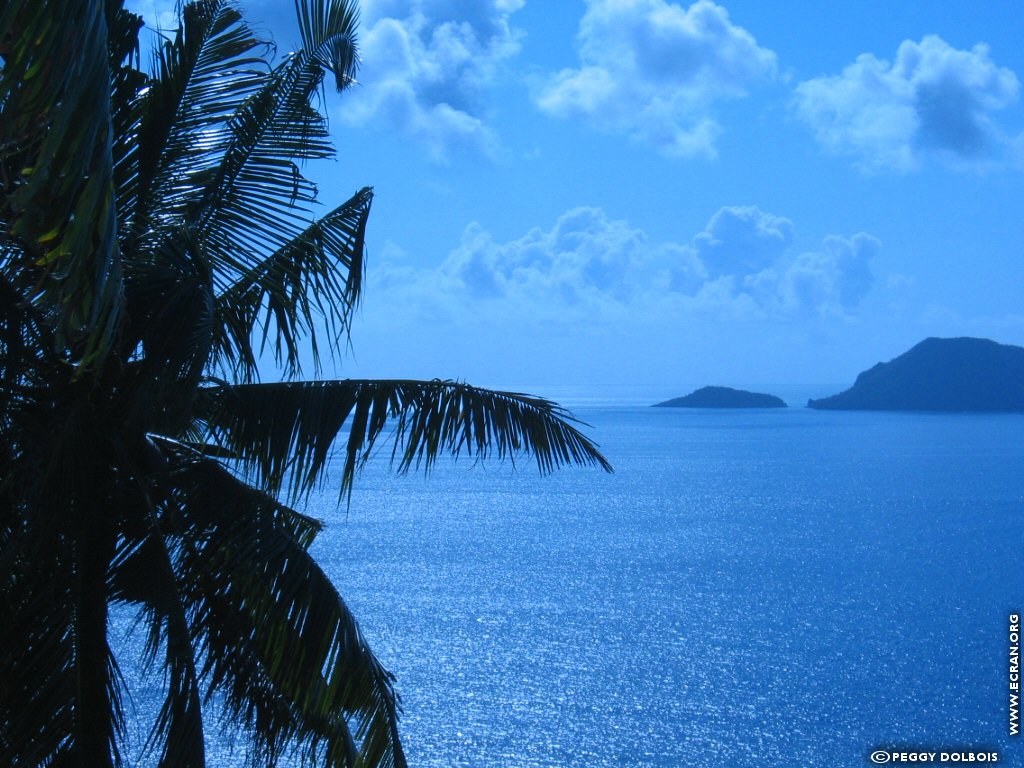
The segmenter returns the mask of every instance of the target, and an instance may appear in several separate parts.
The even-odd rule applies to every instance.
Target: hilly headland
[[[808,401],[808,407],[815,409],[846,410],[887,410],[953,412],[1024,412],[1024,348],[979,338],[962,337],[958,338],[928,338],[901,355],[887,362],[881,362],[859,374],[851,388],[832,396]]]

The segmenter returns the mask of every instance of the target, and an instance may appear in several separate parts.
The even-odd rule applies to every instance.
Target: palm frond
[[[148,259],[126,261],[130,268],[125,288],[126,309],[122,340],[126,348],[132,350],[134,358],[127,371],[125,389],[131,388],[136,394],[132,401],[149,412],[137,414],[138,423],[147,422],[151,430],[175,435],[189,423],[194,390],[207,366],[216,336],[215,298],[201,244],[187,227],[182,227],[164,240]],[[162,418],[153,420],[153,404],[158,402]]]
[[[244,484],[216,462],[176,444],[159,441],[173,465],[174,485],[182,490],[174,496],[174,510],[185,532],[175,566],[204,663],[203,674],[211,689],[224,695],[230,717],[248,724],[262,760],[271,762],[289,749],[297,749],[307,764],[401,766],[406,765],[397,734],[397,701],[392,678],[372,654],[345,603],[307,551],[310,529],[301,516],[265,494]]]
[[[0,556],[10,628],[0,639],[0,677],[16,691],[35,686],[40,692],[27,694],[23,703],[14,702],[14,719],[27,728],[14,728],[10,748],[47,752],[77,764],[102,766],[117,765],[124,723],[120,698],[121,679],[107,639],[108,599],[108,569],[115,550],[116,532],[124,508],[112,503],[119,473],[111,470],[105,429],[113,419],[77,392],[93,392],[95,383],[77,377],[63,364],[63,380],[44,370],[47,383],[57,387],[63,398],[55,402],[39,384],[5,414],[8,454],[0,490],[5,502],[13,492],[17,521],[6,524]],[[46,724],[45,735],[32,728],[33,720]],[[16,760],[9,764],[38,764]]]
[[[42,368],[52,362],[53,351],[55,346],[49,326],[40,313],[17,287],[0,271],[0,441],[8,448],[12,448],[16,439],[10,431],[10,420],[26,399],[32,399],[35,394],[32,384],[38,377]]]
[[[222,357],[244,372],[255,370],[257,355],[251,346],[261,328],[263,345],[272,337],[275,357],[291,371],[299,371],[300,339],[307,338],[312,349],[315,367],[319,368],[318,326],[324,321],[328,336],[328,350],[336,349],[342,336],[348,333],[351,316],[359,301],[364,270],[365,232],[373,191],[365,187],[336,209],[313,223],[291,241],[240,275],[215,300],[221,335],[219,346]]]
[[[0,550],[6,561],[0,579],[0,605],[4,618],[0,628],[0,697],[0,765],[45,765],[67,750],[74,728],[73,643],[69,632],[72,576],[69,558],[41,557],[29,558],[31,551],[13,552],[19,543],[8,536]]]
[[[304,48],[312,53],[323,68],[335,75],[336,90],[340,92],[352,84],[359,63],[356,33],[359,21],[358,5],[350,0],[294,0]]]
[[[205,768],[205,749],[199,676],[196,667],[196,653],[173,565],[174,553],[181,546],[162,531],[154,518],[150,532],[142,541],[123,540],[111,568],[111,596],[113,600],[139,606],[148,626],[146,648],[147,662],[153,662],[161,646],[165,651],[166,694],[149,739],[150,747],[160,747],[159,767],[164,768]]]
[[[226,292],[240,282],[248,282],[268,264],[281,264],[282,257],[314,253],[308,247],[314,238],[337,233],[337,225],[349,217],[349,203],[310,227],[309,207],[315,200],[315,186],[302,175],[300,163],[330,156],[334,153],[325,118],[313,103],[326,71],[336,72],[340,90],[350,82],[356,63],[355,32],[356,16],[352,2],[298,2],[304,46],[281,62],[265,80],[265,85],[238,109],[225,128],[231,137],[215,172],[209,173],[204,193],[192,210],[207,245],[218,292]],[[315,331],[306,311],[295,307],[291,299],[280,303],[271,291],[274,306],[268,308],[274,319],[277,346],[287,366],[294,372],[299,368],[295,340]],[[246,364],[251,352],[247,345],[251,333],[237,332],[224,338],[241,347],[236,351],[225,349],[227,358],[242,362],[244,374],[251,376],[254,369]],[[260,313],[245,305],[227,328],[251,326]],[[332,311],[327,313],[329,320],[337,319]]]
[[[207,176],[204,193],[196,205],[197,221],[223,250],[225,259],[244,257],[247,251],[263,253],[281,246],[305,225],[308,208],[315,198],[315,187],[301,173],[297,164],[305,160],[326,158],[334,154],[325,120],[310,102],[323,78],[322,69],[308,53],[301,51],[292,55],[265,78],[265,84],[237,110],[227,126],[229,142],[215,170]]]
[[[172,39],[163,40],[154,53],[154,72],[134,106],[133,151],[124,156],[119,202],[129,249],[136,250],[139,238],[151,240],[169,228],[179,226],[186,210],[201,194],[205,178],[216,168],[230,135],[223,126],[263,83],[268,69],[262,54],[269,46],[254,35],[232,2],[225,0],[201,0],[181,6],[181,25]]]
[[[210,386],[204,390],[200,407],[213,441],[242,457],[245,468],[257,476],[259,482],[276,494],[288,481],[290,493],[296,497],[313,489],[326,468],[333,444],[347,431],[340,491],[349,494],[357,467],[367,460],[389,422],[393,424],[392,455],[401,473],[417,465],[428,470],[440,454],[516,459],[519,454],[532,454],[541,473],[569,464],[596,465],[609,472],[612,468],[594,443],[577,429],[577,422],[567,411],[546,399],[515,393],[489,391],[453,381],[370,380],[322,381]]]
[[[20,535],[6,536],[0,555],[4,563],[2,586],[4,621],[0,636],[0,675],[5,683],[0,688],[0,763],[7,765],[75,764],[102,767],[120,765],[119,742],[124,733],[120,673],[107,641],[106,566],[111,549],[109,535],[100,525],[88,531],[88,510],[79,509],[84,518],[76,536],[61,536],[56,546],[41,546],[35,537]]]
[[[124,234],[122,227],[127,195],[134,189],[137,140],[139,119],[138,96],[148,81],[148,77],[140,68],[139,33],[143,26],[143,18],[123,9],[121,0],[106,0],[111,76],[111,109],[114,132],[112,151],[117,206],[119,218],[119,237]]]
[[[105,3],[75,3],[55,14],[49,5],[29,0],[9,0],[0,9],[0,55],[4,63],[0,75],[0,164],[4,181],[0,194],[0,219],[6,222],[5,238],[16,240],[21,268],[38,273],[38,295],[32,299],[60,309],[58,342],[71,347],[75,361],[87,365],[102,362],[112,345],[120,310],[121,274],[116,234],[117,213],[114,201],[109,51]]]

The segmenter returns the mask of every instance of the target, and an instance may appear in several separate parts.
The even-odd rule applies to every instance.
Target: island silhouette
[[[723,408],[783,408],[787,407],[786,403],[780,398],[769,394],[757,393],[720,386],[705,386],[685,396],[672,399],[655,404],[655,407]]]
[[[859,374],[851,388],[832,396],[808,401],[808,407],[815,409],[850,410],[950,411],[1024,412],[1024,348],[980,338],[931,338],[924,340],[903,354],[887,362],[881,362]]]

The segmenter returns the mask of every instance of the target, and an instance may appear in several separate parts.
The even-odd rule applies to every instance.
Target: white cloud
[[[749,274],[765,268],[777,261],[793,242],[793,226],[790,220],[762,212],[758,207],[743,207],[723,207],[713,216],[704,231],[695,237],[693,243],[695,250],[712,275]]]
[[[486,122],[485,91],[503,62],[518,51],[520,33],[508,23],[510,15],[523,6],[523,0],[376,0],[364,3],[362,14],[360,88],[355,89],[341,110],[342,119],[357,125],[370,124],[396,130],[424,145],[435,161],[444,162],[456,151],[468,149],[491,156],[497,151],[499,141]]]
[[[794,104],[797,113],[813,130],[818,141],[833,152],[855,156],[863,169],[908,171],[918,168],[927,156],[936,155],[958,168],[996,162],[1011,142],[993,119],[993,114],[1016,100],[1020,85],[1015,73],[992,62],[987,46],[978,44],[969,51],[957,50],[937,36],[927,36],[919,43],[907,40],[900,45],[892,64],[867,53],[861,55],[839,75],[808,80],[796,86]]]
[[[834,235],[825,237],[818,251],[794,252],[795,231],[791,221],[751,206],[721,208],[711,219],[705,229],[693,238],[692,245],[720,297],[724,288],[729,301],[758,310],[763,315],[778,316],[805,315],[840,316],[854,312],[874,284],[871,262],[882,245],[877,239],[865,233],[859,233],[850,238]]]
[[[725,9],[709,0],[699,0],[687,9],[665,0],[587,0],[587,9],[581,21],[578,36],[580,68],[566,69],[555,75],[537,97],[541,110],[558,117],[583,118],[600,129],[625,134],[649,143],[670,157],[715,156],[714,142],[721,130],[713,115],[714,102],[742,97],[749,88],[775,75],[776,54],[759,46],[747,30],[732,24]]]
[[[513,304],[538,303],[559,311],[613,304],[627,305],[648,288],[652,278],[666,284],[670,278],[667,269],[659,276],[653,273],[654,262],[662,255],[660,249],[651,245],[643,231],[629,226],[627,222],[610,220],[602,210],[593,208],[576,208],[562,215],[550,230],[533,229],[521,238],[503,244],[495,243],[488,232],[474,224],[467,228],[459,246],[451,252],[440,268],[442,274],[460,284],[475,298],[511,300]]]
[[[769,285],[775,280],[773,301],[781,302],[781,306],[789,310],[825,314],[840,314],[854,310],[871,288],[875,281],[869,265],[881,246],[878,240],[864,233],[859,233],[850,238],[832,235],[825,238],[820,251],[803,253],[779,269],[770,269],[748,279],[751,285],[763,281]]]
[[[482,313],[535,321],[653,319],[696,314],[726,318],[818,316],[837,317],[852,314],[874,283],[870,265],[881,244],[863,232],[852,237],[828,236],[818,250],[797,253],[792,222],[754,207],[729,207],[719,210],[690,242],[652,242],[645,232],[596,208],[577,208],[564,213],[550,229],[534,229],[519,238],[500,244],[478,223],[467,227],[459,244],[436,269],[418,269],[390,264],[371,274],[371,290],[394,306],[385,311],[394,319],[422,312],[432,318],[480,318]]]

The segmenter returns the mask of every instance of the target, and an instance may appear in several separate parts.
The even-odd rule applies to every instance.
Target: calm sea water
[[[1024,416],[814,412],[803,408],[739,412],[603,406],[576,409],[618,471],[613,475],[576,467],[541,478],[532,466],[441,462],[430,478],[390,475],[386,459],[369,464],[358,482],[349,512],[338,508],[336,488],[313,500],[308,511],[328,522],[315,553],[351,606],[377,654],[397,676],[405,711],[401,725],[411,766],[603,767],[642,766],[750,767],[867,766],[871,750],[889,747],[998,750],[1001,765],[1024,765],[1024,737],[1008,737],[1009,614],[1024,608]],[[232,765],[242,756],[210,729],[210,764]],[[137,699],[155,698],[155,689],[143,688]]]
[[[404,702],[403,733],[414,766],[860,766],[873,748],[894,746],[999,750],[1002,765],[1024,765],[1024,745],[1008,736],[1008,614],[1024,608],[1024,416],[827,413],[802,410],[727,412],[602,407],[577,410],[616,467],[614,476],[577,468],[539,478],[531,466],[443,464],[428,478],[391,476],[384,461],[365,470],[346,515],[329,491],[310,510],[329,523],[316,553],[352,607],[379,656],[396,673]]]

